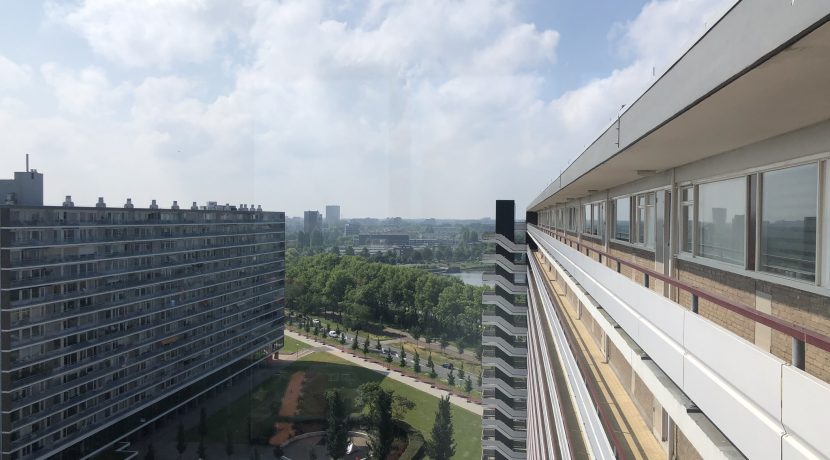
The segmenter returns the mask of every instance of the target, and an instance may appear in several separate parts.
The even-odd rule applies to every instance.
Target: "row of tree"
[[[383,388],[376,382],[361,384],[358,390],[358,396],[355,402],[356,409],[364,415],[363,420],[369,433],[369,448],[372,459],[386,459],[391,452],[395,438],[403,434],[398,423],[414,405],[412,401]],[[340,459],[346,455],[349,439],[348,431],[351,423],[346,404],[338,390],[330,390],[325,393],[327,412],[326,451],[334,459]],[[454,433],[450,408],[449,395],[445,398],[440,398],[430,439],[427,443],[427,454],[434,460],[449,460],[455,453]]]
[[[327,253],[311,256],[287,255],[286,302],[290,309],[307,314],[325,314],[333,311],[347,327],[365,330],[370,321],[407,330],[415,337],[440,337],[476,346],[480,343],[482,306],[481,297],[484,288],[469,286],[454,278],[434,274],[418,269],[371,262],[357,256],[342,256]]]

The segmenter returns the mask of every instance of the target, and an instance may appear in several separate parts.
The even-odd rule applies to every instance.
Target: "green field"
[[[282,354],[288,354],[295,353],[302,350],[311,348],[311,345],[304,342],[299,341],[290,337],[286,335],[284,338],[284,346],[278,351]]]
[[[252,432],[255,437],[271,434],[281,403],[281,399],[291,375],[299,371],[306,371],[306,382],[296,416],[282,419],[283,422],[324,416],[323,391],[330,389],[339,389],[349,404],[353,401],[358,386],[364,382],[379,381],[383,387],[408,398],[415,403],[415,408],[406,415],[404,420],[428,438],[431,430],[438,402],[438,398],[391,379],[387,379],[383,375],[324,352],[315,352],[304,357],[284,368],[281,374],[269,379],[250,394],[243,397],[208,418],[208,441],[224,442],[227,430],[231,432],[236,442],[244,442],[247,435],[245,427],[249,409],[252,416]],[[453,421],[457,445],[455,459],[481,459],[481,418],[477,415],[452,405]],[[188,431],[188,439],[198,440],[197,428]]]

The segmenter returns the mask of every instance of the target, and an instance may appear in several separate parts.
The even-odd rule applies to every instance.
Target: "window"
[[[620,198],[615,200],[614,238],[618,240],[626,241],[630,241],[630,200],[629,196],[624,198]]]
[[[816,249],[818,196],[818,164],[811,164],[766,172],[761,175],[762,196],[761,205],[760,247],[759,270],[807,281],[815,281],[816,269]]]
[[[681,189],[680,196],[681,203],[680,222],[680,247],[681,251],[691,253],[693,249],[694,209],[694,187],[686,187]]]
[[[604,205],[601,201],[593,204],[584,205],[584,219],[582,232],[586,234],[600,236],[600,237],[604,236]]]
[[[592,226],[592,218],[591,211],[592,207],[588,204],[583,206],[584,211],[583,212],[583,222],[582,231],[583,233],[592,234],[593,231]]]
[[[635,232],[636,238],[635,242],[650,248],[655,248],[655,224],[656,212],[655,205],[656,197],[654,192],[636,196]]]
[[[698,238],[697,245],[697,254],[704,257],[729,263],[744,266],[746,206],[746,178],[739,178],[702,184],[698,185],[698,223],[696,229]]]

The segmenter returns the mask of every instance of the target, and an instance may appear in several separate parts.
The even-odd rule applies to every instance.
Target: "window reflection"
[[[746,179],[742,177],[733,179],[703,184],[699,185],[698,198],[699,207],[698,226],[698,239],[697,254],[703,257],[743,266],[744,261],[746,199]]]
[[[817,164],[802,166],[767,172],[762,175],[762,197],[760,255],[760,269],[765,271],[803,280],[815,281],[817,204]]]

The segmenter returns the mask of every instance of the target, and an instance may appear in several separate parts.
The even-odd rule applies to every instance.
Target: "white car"
[[[333,330],[328,332],[328,336],[332,338],[338,338],[339,336],[339,334],[335,331]]]
[[[313,325],[320,325],[320,323],[321,323],[319,319],[313,319],[312,322]]]

